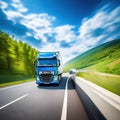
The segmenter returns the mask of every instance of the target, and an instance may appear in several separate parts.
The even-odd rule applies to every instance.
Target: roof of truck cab
[[[58,57],[59,56],[59,52],[39,52],[37,58],[51,58]]]

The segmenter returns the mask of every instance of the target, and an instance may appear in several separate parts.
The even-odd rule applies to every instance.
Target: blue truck
[[[36,80],[36,84],[40,85],[49,84],[58,84],[59,86],[60,79],[61,81],[62,71],[62,62],[60,52],[39,52],[35,61],[35,66]]]

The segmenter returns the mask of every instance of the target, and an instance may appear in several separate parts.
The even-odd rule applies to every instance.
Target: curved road
[[[61,81],[59,86],[42,86],[38,87],[35,83],[35,80],[34,82],[26,83],[9,87],[4,88],[0,89],[0,120],[63,120],[63,119],[72,120],[88,120],[88,117],[82,104],[80,99],[75,90],[75,87],[72,78],[68,78],[68,76],[64,74]],[[66,118],[64,118],[62,119],[62,112],[64,107],[67,103],[67,109],[64,109],[66,112]],[[64,104],[65,91],[67,91],[67,102]],[[68,79],[68,81],[67,90],[66,89],[66,85]]]

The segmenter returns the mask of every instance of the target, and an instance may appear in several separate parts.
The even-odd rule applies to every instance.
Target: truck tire
[[[58,76],[59,82],[60,82],[62,78],[62,76],[60,75]]]

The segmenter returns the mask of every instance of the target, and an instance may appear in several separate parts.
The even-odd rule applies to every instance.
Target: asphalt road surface
[[[75,87],[73,83],[72,78],[67,75],[63,75],[62,79],[59,86],[37,86],[35,83],[35,81],[18,85],[13,86],[0,89],[0,120],[87,120],[89,119],[85,110],[77,93],[76,92]],[[66,93],[66,97],[65,95]]]

